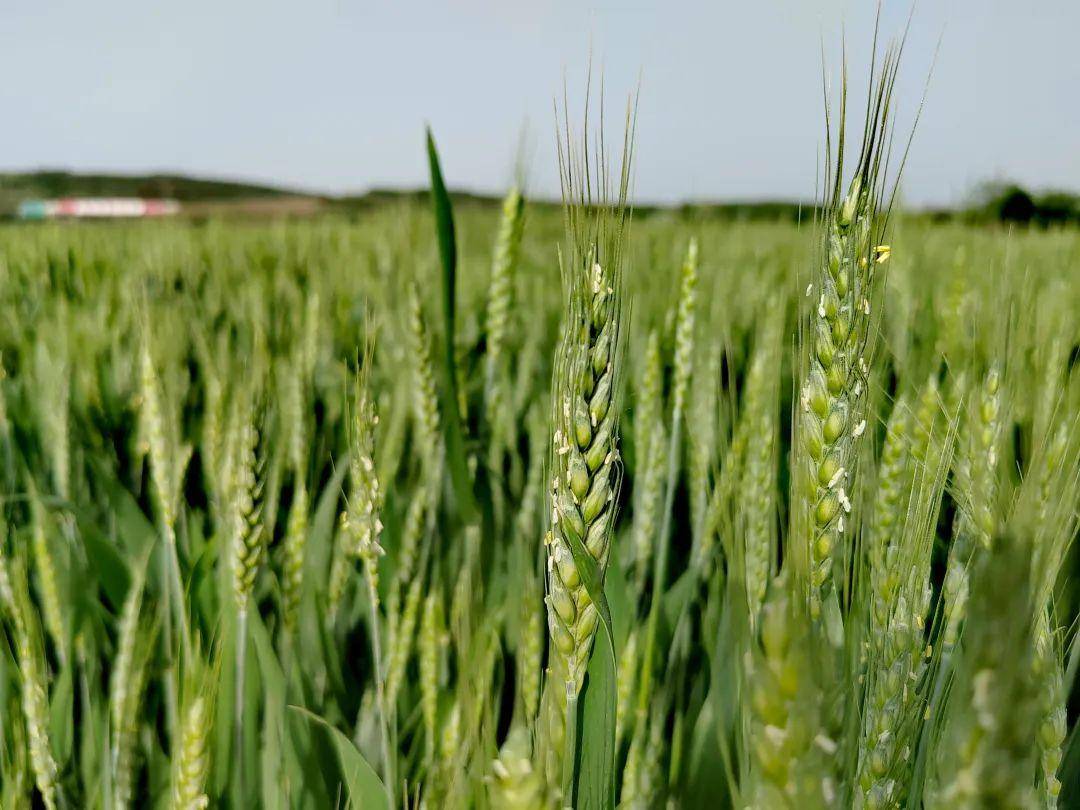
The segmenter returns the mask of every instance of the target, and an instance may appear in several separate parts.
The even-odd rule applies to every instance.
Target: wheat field
[[[887,96],[871,102],[862,150],[829,168],[821,205],[796,222],[738,222],[666,210],[631,211],[630,158],[586,161],[575,137],[560,145],[565,207],[535,201],[515,187],[499,209],[446,196],[432,143],[433,204],[388,204],[357,215],[258,223],[49,224],[0,230],[0,628],[0,807],[15,808],[615,807],[1065,807],[1080,802],[1080,745],[1075,744],[1075,539],[1080,481],[1080,232],[939,224],[890,208]]]

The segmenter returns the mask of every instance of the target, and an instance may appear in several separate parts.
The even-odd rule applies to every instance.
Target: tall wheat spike
[[[627,201],[632,150],[632,108],[628,108],[621,170],[615,198],[609,200],[610,184],[601,139],[599,162],[592,167],[598,176],[591,178],[588,151],[572,144],[568,126],[559,148],[567,238],[566,252],[560,258],[564,292],[564,323],[555,361],[552,383],[552,438],[550,464],[551,525],[546,537],[548,621],[552,647],[550,682],[554,691],[551,743],[556,751],[563,747],[561,801],[572,807],[578,700],[599,617],[579,567],[588,558],[602,584],[608,558],[621,470],[618,441],[620,361],[624,314],[622,277],[624,242],[629,216]]]
[[[797,503],[795,515],[806,558],[810,614],[818,620],[827,601],[834,616],[839,594],[844,585],[841,571],[850,551],[842,544],[853,526],[852,501],[858,446],[867,426],[865,403],[873,354],[874,316],[877,307],[876,268],[890,256],[889,248],[881,243],[884,229],[883,204],[886,158],[889,143],[891,97],[898,64],[898,52],[888,54],[867,108],[863,140],[850,182],[844,190],[846,86],[842,89],[836,163],[831,171],[832,185],[825,207],[820,264],[808,289],[815,303],[806,323],[803,344],[807,348],[796,416],[798,439],[793,461]]]

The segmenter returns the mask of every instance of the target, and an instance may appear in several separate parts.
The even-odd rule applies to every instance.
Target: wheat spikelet
[[[171,806],[174,810],[205,810],[209,805],[209,798],[204,791],[209,768],[209,749],[208,740],[212,707],[207,698],[201,695],[195,696],[183,710],[179,756],[174,760],[172,801]]]
[[[33,563],[41,598],[43,618],[46,631],[51,637],[61,663],[66,661],[68,638],[64,604],[60,589],[54,556],[46,531],[46,521],[45,508],[31,484],[31,506],[32,520],[30,544],[33,552]]]
[[[619,743],[623,739],[632,707],[633,695],[636,680],[638,649],[638,634],[635,627],[630,633],[619,656],[619,667],[617,672],[616,695],[616,739]]]
[[[430,483],[436,481],[441,477],[441,448],[440,419],[434,374],[431,361],[429,341],[419,291],[414,281],[409,285],[408,294],[409,313],[407,335],[409,351],[412,359],[412,405],[419,452],[424,462],[424,473]]]
[[[858,768],[858,807],[900,807],[905,785],[909,783],[928,699],[926,674],[932,663],[931,637],[927,625],[932,595],[931,562],[940,507],[955,430],[929,435],[925,443],[919,434],[923,407],[913,416],[903,396],[897,400],[887,426],[874,507],[869,554],[868,630],[865,645],[864,698]],[[926,460],[923,464],[911,463],[914,453]]]
[[[303,584],[305,550],[308,536],[308,521],[309,497],[305,477],[298,470],[294,480],[293,494],[286,525],[283,547],[284,556],[282,566],[282,620],[286,632],[291,634],[295,630]]]
[[[237,439],[233,467],[234,479],[231,483],[232,523],[231,529],[232,569],[232,586],[237,610],[242,613],[247,610],[265,550],[265,533],[263,523],[263,507],[265,459],[259,455],[260,433],[252,413],[237,416],[242,419],[236,428]]]
[[[492,773],[487,779],[489,786],[489,796],[492,806],[509,810],[533,810],[543,806],[543,781],[534,769],[531,759],[531,743],[528,731],[521,726],[511,730],[492,765]]]
[[[485,410],[489,427],[499,423],[498,417],[504,405],[505,393],[502,389],[500,376],[503,372],[504,355],[509,314],[512,304],[513,283],[524,222],[524,199],[516,185],[507,194],[503,201],[491,270],[485,326]]]
[[[717,468],[719,443],[718,416],[720,409],[720,385],[722,362],[722,353],[719,345],[713,345],[706,358],[706,365],[692,375],[688,422],[693,428],[688,434],[688,476],[692,543],[691,558],[702,563],[704,568],[711,571],[714,565],[715,535],[710,524],[710,507],[713,488],[713,472]]]
[[[235,779],[242,793],[245,779],[243,755],[246,672],[246,654],[248,645],[247,620],[256,581],[265,552],[268,531],[264,525],[266,482],[266,457],[260,450],[260,434],[253,401],[238,402],[234,415],[232,477],[230,484],[231,531],[231,582],[236,612],[236,629],[234,679],[234,753],[236,758]],[[273,521],[274,508],[267,511]]]
[[[196,347],[200,359],[199,368],[204,390],[199,449],[201,474],[205,480],[214,525],[220,529],[225,521],[227,495],[225,488],[228,476],[224,469],[226,458],[226,386],[221,373],[217,368],[214,358],[214,349],[209,344],[208,338],[200,332],[197,336]]]
[[[455,700],[440,730],[439,749],[440,759],[445,768],[452,764],[457,754],[461,741],[461,725],[462,721],[461,712],[461,705],[459,701]]]
[[[606,561],[617,484],[618,458],[616,425],[618,408],[613,407],[614,349],[618,339],[621,311],[618,301],[618,264],[605,270],[592,249],[584,258],[588,266],[567,268],[571,286],[570,311],[557,369],[553,397],[555,407],[552,464],[552,528],[545,542],[548,549],[549,621],[555,650],[565,663],[568,692],[576,693],[580,687],[598,616],[581,580],[571,549],[570,540],[582,543],[603,571]]]
[[[5,549],[7,537],[7,521],[0,521],[0,607],[4,612],[0,614],[0,619],[5,615],[10,616],[13,622],[17,622],[19,609],[9,564]]]
[[[197,657],[197,646],[187,664],[181,703],[178,736],[178,744],[172,752],[170,798],[170,810],[205,810],[210,804],[207,785],[211,762],[212,737],[220,668],[217,660],[210,664]]]
[[[633,414],[633,433],[635,453],[639,459],[643,459],[646,455],[654,423],[661,420],[663,408],[663,361],[660,343],[660,335],[656,329],[651,329],[648,335],[641,362],[641,375],[635,390],[635,404]]]
[[[1039,757],[1037,786],[1046,806],[1056,807],[1062,786],[1057,774],[1062,761],[1067,728],[1064,652],[1060,635],[1056,628],[1055,586],[1064,573],[1063,564],[1076,529],[1078,517],[1074,507],[1080,487],[1080,465],[1075,464],[1076,454],[1074,441],[1075,421],[1062,420],[1046,439],[1035,461],[1036,468],[1028,478],[1019,511],[1030,515],[1034,539],[1032,558],[1035,615],[1033,619],[1034,645],[1033,678],[1037,686],[1039,723],[1036,741]]]
[[[534,575],[528,578],[525,588],[526,598],[522,599],[522,612],[521,621],[522,635],[516,653],[516,661],[518,677],[518,689],[524,721],[531,726],[536,719],[539,706],[544,636],[544,612],[538,577]]]
[[[777,406],[777,380],[780,370],[779,336],[783,320],[783,310],[774,303],[757,337],[757,343],[747,376],[745,396],[737,432],[742,436],[742,452],[734,461],[732,479],[738,475],[738,492],[721,492],[720,498],[734,499],[737,519],[743,539],[745,590],[751,624],[755,626],[773,571],[776,552],[775,506],[776,474],[775,447],[778,429]],[[702,568],[712,568],[703,561]]]
[[[442,594],[440,588],[434,587],[425,597],[419,632],[419,661],[421,706],[426,735],[426,744],[429,757],[433,757],[435,752],[437,714],[442,638],[444,633],[443,622]]]
[[[621,778],[620,806],[631,807],[636,807],[640,805],[640,779],[647,738],[647,718],[643,717],[635,724]]]
[[[1033,807],[1035,802],[1036,747],[1031,744],[1039,724],[1037,685],[1031,677],[1035,649],[1030,627],[1032,590],[1029,550],[1012,537],[997,538],[976,563],[970,614],[966,622],[958,693],[950,696],[948,725],[938,753],[936,787],[929,799],[936,805],[960,808],[995,807]]]
[[[648,740],[645,749],[643,767],[640,772],[639,785],[640,800],[637,804],[631,802],[630,807],[638,806],[645,808],[655,806],[662,797],[662,792],[665,786],[662,781],[663,777],[663,765],[665,722],[665,717],[659,702],[650,716]]]
[[[4,600],[10,604],[9,612],[14,629],[16,658],[18,667],[22,710],[35,785],[47,810],[55,810],[60,792],[58,781],[58,766],[53,756],[50,742],[47,673],[40,628],[29,595],[24,563],[20,557],[15,557],[6,567]]]
[[[1038,722],[1036,745],[1038,752],[1038,769],[1036,783],[1046,807],[1056,807],[1062,786],[1058,777],[1067,731],[1066,699],[1063,681],[1064,677],[1061,653],[1051,628],[1051,611],[1045,608],[1037,614],[1034,627],[1035,639],[1034,643],[1033,674],[1037,686],[1038,698],[1037,710]]]
[[[748,791],[752,806],[785,806],[784,797],[796,789],[794,767],[799,755],[807,748],[809,732],[803,727],[797,712],[797,700],[803,685],[800,680],[802,669],[800,655],[803,651],[789,629],[798,626],[789,621],[789,600],[780,596],[785,586],[775,580],[772,587],[774,595],[763,605],[761,616],[761,645],[747,661],[750,689],[750,736],[753,761],[752,776]]]
[[[929,377],[920,390],[914,409],[911,429],[912,435],[910,454],[917,468],[926,469],[929,463],[930,444],[942,410],[939,387],[936,372]]]
[[[303,584],[305,552],[307,543],[310,500],[306,473],[308,458],[308,433],[305,415],[305,393],[301,389],[302,384],[310,384],[306,365],[314,360],[301,353],[300,358],[291,363],[290,373],[284,375],[282,382],[284,390],[283,425],[287,427],[288,450],[288,465],[292,473],[293,491],[287,519],[283,547],[282,572],[282,621],[285,632],[291,635],[295,629]]]
[[[662,395],[663,371],[659,335],[655,329],[650,331],[646,345],[634,416],[634,445],[636,457],[636,477],[642,483],[634,488],[634,518],[631,537],[635,572],[635,586],[640,590],[644,586],[655,538],[664,483],[664,453],[666,442],[662,411],[663,406]]]
[[[672,389],[673,410],[681,415],[685,413],[686,397],[690,379],[693,372],[695,311],[698,270],[698,248],[696,239],[690,239],[687,251],[680,275],[680,289],[676,316],[674,366]]]
[[[132,700],[131,693],[137,682],[136,667],[136,648],[141,621],[145,576],[144,568],[139,568],[129,587],[122,607],[118,629],[116,650],[109,682],[109,715],[113,735],[112,748],[113,767],[116,768],[119,757],[119,739],[127,721],[125,714],[129,709]]]
[[[569,140],[559,147],[568,247],[560,262],[564,289],[564,321],[552,379],[552,436],[550,464],[551,526],[544,540],[547,559],[548,623],[554,662],[549,675],[554,693],[548,725],[551,742],[561,737],[565,749],[561,758],[563,802],[572,803],[578,697],[599,616],[579,571],[576,554],[588,555],[601,584],[606,569],[621,471],[618,444],[618,384],[623,316],[622,293],[622,268],[632,136],[631,114],[629,108],[617,201],[611,206],[606,166],[596,166],[597,179],[590,178],[587,155],[570,152]],[[597,207],[592,197],[593,182],[603,196]],[[560,720],[571,732],[559,729]]]
[[[11,810],[32,810],[31,794],[33,790],[33,778],[28,760],[26,735],[22,722],[14,719],[7,728],[7,749],[1,762],[5,781],[0,788],[0,805]],[[21,714],[17,695],[11,694],[4,708],[6,718],[19,718]]]
[[[883,156],[888,147],[890,97],[897,66],[896,54],[888,55],[866,112],[864,138],[856,168],[846,192],[842,192],[844,126],[842,101],[837,165],[833,174],[833,189],[825,211],[822,260],[809,289],[816,304],[810,313],[803,342],[807,349],[797,412],[798,443],[793,472],[798,500],[797,531],[805,535],[811,617],[819,618],[826,600],[834,600],[841,585],[834,576],[848,550],[840,545],[852,523],[850,494],[853,490],[858,444],[867,427],[865,404],[873,346],[872,312],[876,311],[875,269],[890,256],[888,247],[879,244],[882,226],[879,206],[884,193]]]
[[[344,525],[345,516],[344,512],[339,516],[337,528],[332,539],[332,547],[330,568],[327,586],[327,619],[330,626],[335,626],[346,591],[352,580],[353,562],[347,550],[348,542]]]
[[[950,548],[943,590],[946,622],[944,642],[947,647],[955,646],[966,612],[969,589],[969,568],[979,549],[989,549],[995,527],[995,505],[997,494],[997,469],[1001,403],[999,372],[993,367],[986,375],[978,395],[973,397],[965,425],[965,434],[955,471],[964,507],[958,513],[954,526],[953,544]]]
[[[405,669],[412,651],[413,642],[422,595],[423,577],[416,576],[412,581],[408,589],[400,621],[391,638],[386,683],[387,707],[394,707],[398,694],[405,673]]]
[[[350,482],[351,486],[347,509],[342,516],[342,525],[351,558],[360,560],[363,565],[369,596],[374,602],[373,607],[378,608],[378,558],[385,552],[378,541],[383,527],[380,517],[382,497],[374,459],[375,431],[379,418],[369,391],[367,377],[371,362],[370,349],[365,356],[364,369],[356,376],[353,418],[351,428]]]
[[[149,666],[156,630],[142,622],[136,630],[135,651],[129,677],[129,682],[123,694],[124,700],[118,725],[113,729],[114,735],[112,750],[114,806],[124,808],[132,804],[135,797],[135,783],[138,767],[136,745],[140,728],[141,706],[149,675]]]
[[[162,524],[169,532],[175,527],[184,473],[192,451],[190,446],[182,443],[179,437],[179,417],[173,408],[167,409],[162,395],[161,386],[148,344],[144,341],[141,357],[140,392],[140,417],[147,443],[152,482],[159,507]]]
[[[71,461],[70,415],[71,379],[69,348],[65,332],[59,331],[53,340],[37,342],[35,346],[35,376],[42,400],[42,407],[38,409],[43,446],[48,456],[51,476],[56,494],[66,500],[70,495]],[[63,305],[58,315],[63,318],[67,307]]]
[[[901,511],[906,505],[901,502],[910,455],[910,411],[905,398],[901,396],[894,405],[887,424],[885,440],[878,466],[878,481],[872,509],[869,560],[872,598],[871,613],[871,643],[881,640],[880,632],[888,623],[888,614],[895,602],[900,583],[895,576],[897,565],[889,556],[890,550],[895,551],[899,538],[893,536],[902,517]]]
[[[643,591],[656,544],[665,485],[665,465],[668,440],[663,421],[658,419],[653,423],[646,446],[646,455],[641,460],[641,479],[631,537],[633,552],[635,587],[639,593]]]

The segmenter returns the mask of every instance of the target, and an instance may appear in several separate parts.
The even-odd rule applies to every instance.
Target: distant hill
[[[170,198],[182,201],[215,201],[258,197],[293,196],[308,196],[278,187],[235,181],[196,178],[181,175],[159,174],[148,175],[88,174],[56,170],[43,170],[23,173],[0,173],[0,195],[5,200],[16,199],[85,196],[100,197],[105,196]]]
[[[203,178],[172,174],[94,174],[57,170],[40,170],[29,172],[0,172],[0,216],[12,216],[23,200],[74,197],[131,197],[175,199],[182,203],[184,212],[194,216],[209,216],[235,214],[242,216],[263,216],[277,213],[305,215],[327,210],[354,211],[394,201],[427,202],[427,189],[409,190],[375,189],[360,195],[321,195],[278,186],[230,180]],[[484,203],[495,202],[496,198],[464,192],[452,192],[455,200]]]

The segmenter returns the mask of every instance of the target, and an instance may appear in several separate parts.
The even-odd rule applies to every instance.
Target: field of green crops
[[[608,198],[584,196],[581,157],[571,142],[562,156],[569,207],[535,205],[512,190],[502,209],[450,204],[436,181],[432,206],[390,205],[358,216],[264,223],[49,224],[0,230],[0,807],[15,808],[226,807],[624,808],[1065,807],[1080,801],[1080,746],[1073,733],[1079,599],[1074,582],[1080,464],[1080,232],[932,225],[897,213],[886,221],[888,182],[875,161],[880,141],[850,162],[822,210],[799,225],[725,222],[658,212],[635,218],[620,206],[617,163]]]

